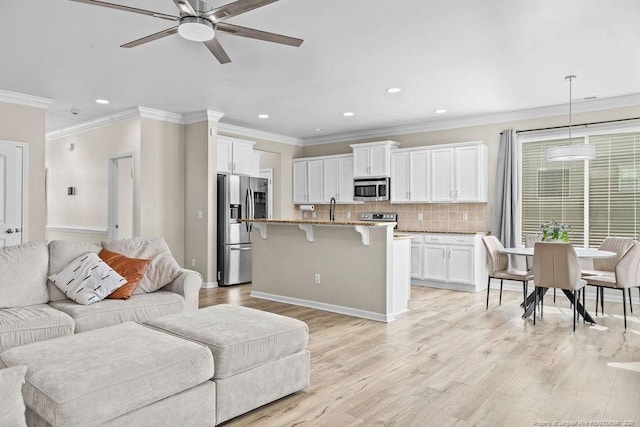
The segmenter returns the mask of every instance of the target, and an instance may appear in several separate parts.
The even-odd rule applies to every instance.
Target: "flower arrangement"
[[[542,241],[549,240],[561,240],[566,243],[570,242],[569,241],[568,231],[572,228],[567,224],[561,224],[554,220],[550,221],[541,225],[542,237]]]

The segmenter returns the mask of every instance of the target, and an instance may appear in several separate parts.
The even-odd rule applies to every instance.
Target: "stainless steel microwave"
[[[384,201],[389,200],[389,192],[390,188],[389,183],[390,179],[386,177],[384,178],[374,178],[354,179],[354,200],[359,201]]]

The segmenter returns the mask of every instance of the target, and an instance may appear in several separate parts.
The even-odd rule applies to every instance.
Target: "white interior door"
[[[109,191],[108,234],[110,239],[114,240],[134,237],[136,235],[134,219],[135,193],[135,183],[134,160],[133,153],[125,153],[127,154],[112,155],[109,159]]]
[[[0,247],[20,244],[24,242],[23,207],[24,193],[23,195],[24,183],[23,164],[24,148],[14,143],[6,142],[0,142]]]

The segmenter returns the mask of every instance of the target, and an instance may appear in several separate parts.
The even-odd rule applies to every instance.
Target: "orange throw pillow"
[[[125,256],[121,254],[102,249],[99,256],[103,261],[119,274],[127,280],[127,283],[106,297],[112,299],[129,299],[134,292],[141,280],[150,264],[151,260],[131,258]]]

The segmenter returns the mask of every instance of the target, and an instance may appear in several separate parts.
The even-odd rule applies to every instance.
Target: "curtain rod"
[[[613,123],[623,122],[636,120],[640,120],[640,117],[634,117],[632,118],[618,119],[593,122],[589,122],[580,124],[574,124],[570,127],[586,127],[594,125],[606,124]],[[563,125],[561,126],[556,126],[550,127],[529,129],[523,130],[517,130],[516,134],[523,133],[551,130],[568,128],[568,125]]]

